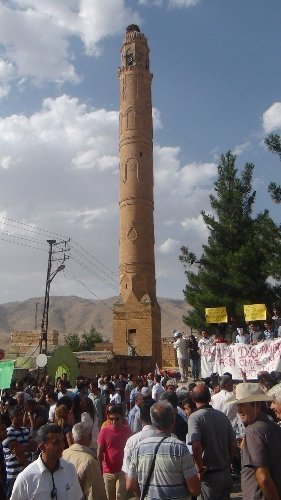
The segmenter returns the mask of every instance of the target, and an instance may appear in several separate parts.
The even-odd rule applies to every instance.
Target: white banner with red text
[[[242,375],[241,371],[245,372],[247,379],[249,380],[257,378],[257,373],[261,371],[281,371],[281,338],[273,340],[262,342],[255,345],[235,344],[228,345],[222,344],[218,344],[214,346],[202,346],[201,353],[201,378],[209,377],[213,373],[217,373],[221,376],[223,373],[228,372],[232,374],[233,379],[238,380],[242,379]]]

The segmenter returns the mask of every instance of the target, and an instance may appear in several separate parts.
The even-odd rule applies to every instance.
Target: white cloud
[[[11,156],[6,156],[1,158],[0,159],[0,167],[4,169],[4,170],[9,169],[12,163],[12,159]]]
[[[167,0],[169,8],[177,8],[190,7],[198,5],[201,1],[202,0]]]
[[[245,143],[237,145],[232,149],[232,152],[233,154],[238,156],[245,152],[251,145],[252,144],[248,141],[245,142]]]
[[[274,104],[263,113],[263,128],[266,133],[270,133],[277,130],[281,129],[281,102],[275,102]]]
[[[70,236],[117,273],[118,265],[118,190],[119,186],[118,169],[118,112],[92,108],[75,98],[64,95],[56,98],[45,98],[40,109],[29,116],[22,114],[16,114],[0,119],[0,155],[0,214],[32,225],[32,234],[25,230],[26,226],[20,226],[21,230],[15,229],[13,223],[0,225],[0,238],[4,238],[3,230],[25,238],[36,238],[30,243],[24,239],[14,241],[37,247],[45,252],[39,252],[32,248],[4,243],[0,247],[0,261],[6,270],[13,265],[13,273],[18,276],[17,289],[21,296],[35,296],[44,293],[44,277],[48,247],[46,243],[49,233],[41,233],[38,244],[37,228],[42,227],[60,235]],[[195,252],[206,236],[197,219],[201,209],[209,209],[209,196],[216,171],[215,165],[211,163],[194,163],[183,165],[180,160],[181,151],[179,147],[156,145],[154,150],[156,258],[159,285],[181,278],[183,274],[177,255],[182,244],[192,245]],[[113,294],[107,284],[102,283],[86,269],[80,267],[72,261],[67,261],[67,271],[80,278],[102,298]],[[76,283],[65,285],[64,280],[57,280],[54,284],[54,294],[80,294]],[[12,288],[8,272],[7,277],[2,279],[3,287]],[[188,218],[195,221],[193,225],[187,222]],[[173,289],[178,289],[175,281]]]
[[[177,250],[178,252],[180,247],[180,243],[179,241],[174,239],[168,238],[167,240],[162,243],[159,247],[159,252],[163,254],[167,254],[175,252]]]
[[[138,4],[142,5],[155,6],[161,7],[165,5],[169,8],[182,8],[186,7],[186,8],[198,5],[201,1],[202,0],[139,0]]]
[[[50,81],[60,84],[64,82],[79,83],[80,77],[75,66],[75,60],[74,53],[71,47],[71,37],[78,37],[82,42],[88,55],[99,55],[101,51],[100,43],[104,38],[121,33],[127,24],[141,22],[140,14],[125,5],[125,0],[105,0],[101,3],[90,0],[47,0],[13,0],[0,4],[0,43],[2,47],[2,57],[0,61],[0,98],[7,96],[10,90],[11,79],[19,82],[22,87],[30,81],[37,85]]]
[[[10,83],[13,79],[15,70],[13,64],[0,57],[0,99],[7,96],[9,94],[10,90]]]

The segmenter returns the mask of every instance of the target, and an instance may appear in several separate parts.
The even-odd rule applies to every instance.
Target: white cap
[[[177,331],[176,331],[173,336],[175,337],[173,338],[177,338],[181,336],[183,334],[181,332]]]

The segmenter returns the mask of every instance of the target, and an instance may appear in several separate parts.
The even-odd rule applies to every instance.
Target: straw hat
[[[236,387],[235,393],[232,398],[227,401],[228,404],[233,403],[245,403],[261,401],[272,401],[274,398],[263,393],[258,383],[250,383],[239,383]]]

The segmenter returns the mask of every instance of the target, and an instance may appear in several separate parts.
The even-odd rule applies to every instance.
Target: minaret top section
[[[140,28],[136,24],[132,24],[127,27],[123,44],[121,51],[121,66],[119,69],[119,74],[125,70],[136,68],[142,68],[149,71],[149,49],[146,38],[144,34],[140,32]]]

